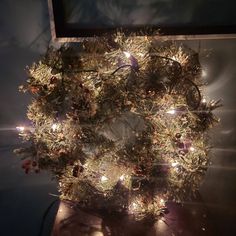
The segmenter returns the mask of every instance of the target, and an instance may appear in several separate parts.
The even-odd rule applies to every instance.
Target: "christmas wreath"
[[[27,173],[33,170],[37,172],[41,169],[51,170],[58,180],[61,198],[75,202],[84,208],[128,213],[138,220],[157,217],[166,212],[165,204],[167,200],[181,201],[192,197],[197,192],[203,177],[209,165],[209,142],[208,131],[218,120],[211,112],[220,105],[218,101],[206,101],[202,94],[202,89],[205,83],[202,77],[202,70],[199,60],[198,53],[185,46],[170,42],[160,42],[151,37],[127,37],[120,32],[110,37],[106,36],[85,41],[78,45],[65,45],[58,49],[50,48],[41,61],[29,67],[27,84],[19,87],[21,91],[31,93],[33,97],[32,103],[28,107],[28,117],[31,122],[31,127],[19,127],[20,135],[32,145],[28,147],[14,150],[24,158],[23,167]]]

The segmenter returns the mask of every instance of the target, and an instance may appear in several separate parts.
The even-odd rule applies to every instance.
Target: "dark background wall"
[[[47,10],[47,4],[45,0],[1,0],[0,5],[0,108],[0,235],[12,236],[16,235],[33,236],[37,234],[44,211],[55,198],[48,193],[57,193],[55,182],[51,180],[50,174],[43,172],[38,175],[34,174],[25,175],[21,168],[20,160],[12,154],[12,150],[20,145],[17,133],[13,129],[16,125],[27,123],[25,112],[30,99],[27,95],[18,93],[18,86],[23,83],[26,77],[24,69],[26,65],[30,65],[33,61],[37,61],[45,51],[50,41],[50,34]],[[221,119],[220,125],[213,131],[212,140],[214,147],[212,153],[212,165],[209,169],[201,189],[202,197],[209,209],[212,224],[220,235],[235,235],[236,231],[234,225],[236,206],[236,132],[236,110],[235,106],[236,98],[236,66],[236,40],[214,40],[200,42],[200,51],[201,61],[207,74],[208,85],[205,90],[207,97],[216,99],[221,98],[224,106],[216,112]],[[194,49],[199,50],[199,41],[186,42]],[[54,211],[49,218],[52,224]]]
[[[36,0],[24,0],[20,1],[12,0],[1,0],[0,3],[0,235],[9,236],[21,235],[24,236],[35,236],[39,231],[40,225],[44,211],[54,199],[49,193],[57,194],[56,182],[52,181],[49,173],[31,174],[26,175],[22,169],[20,159],[12,153],[13,149],[21,145],[17,132],[14,131],[14,127],[27,122],[26,117],[26,107],[30,100],[29,95],[18,93],[18,86],[25,81],[26,77],[25,70],[26,66],[39,59],[40,54],[44,53],[50,40],[50,33],[46,1]],[[52,212],[52,216],[47,219],[47,222],[52,222],[54,216]]]

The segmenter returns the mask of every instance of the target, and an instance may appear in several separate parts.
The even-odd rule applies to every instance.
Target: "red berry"
[[[29,160],[25,160],[24,162],[24,166],[25,165],[27,166],[31,164],[31,160],[27,159]]]

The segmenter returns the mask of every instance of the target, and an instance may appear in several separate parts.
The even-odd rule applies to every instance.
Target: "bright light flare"
[[[139,199],[137,203],[137,201],[132,202],[129,206],[129,209],[130,213],[134,214],[135,213],[139,211],[140,209]]]
[[[18,126],[17,125],[16,130],[20,132],[24,132],[25,131],[25,127],[23,126]]]
[[[174,168],[178,166],[178,162],[175,162],[171,163],[171,166]]]
[[[124,52],[125,56],[128,58],[132,57],[131,56],[131,54],[129,52],[125,51]]]
[[[177,112],[173,109],[170,110],[165,113],[173,115]]]
[[[55,123],[51,126],[51,127],[53,131],[56,131],[58,129],[59,125]]]
[[[109,179],[105,176],[102,176],[101,179],[102,182],[104,182],[108,180]]]
[[[125,175],[121,175],[119,179],[122,181],[125,179]]]
[[[165,205],[165,200],[161,198],[160,200],[160,204],[163,205]]]
[[[134,202],[132,203],[132,207],[134,210],[137,209],[138,205]]]

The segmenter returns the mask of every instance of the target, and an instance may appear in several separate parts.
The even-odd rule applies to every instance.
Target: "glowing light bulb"
[[[164,199],[160,199],[160,204],[163,205],[165,204],[165,200]]]
[[[133,209],[136,209],[137,208],[137,204],[135,202],[133,203],[132,204]]]
[[[177,167],[178,166],[178,162],[174,162],[172,163],[171,164],[172,167]]]
[[[126,178],[125,177],[124,175],[121,175],[119,179],[122,181]]]
[[[125,51],[124,52],[125,56],[128,58],[132,57],[131,56],[131,54],[129,52]]]
[[[102,176],[101,179],[102,182],[104,182],[108,180],[109,179],[105,176]]]
[[[19,132],[23,132],[25,129],[25,127],[23,126],[17,126],[16,128]]]
[[[189,150],[193,152],[194,150],[195,152],[195,148],[194,147],[190,147]]]
[[[53,131],[56,131],[58,128],[58,124],[56,124],[54,123],[51,127]]]
[[[172,114],[172,115],[176,113],[177,112],[173,109],[170,110],[165,113],[171,114]]]

